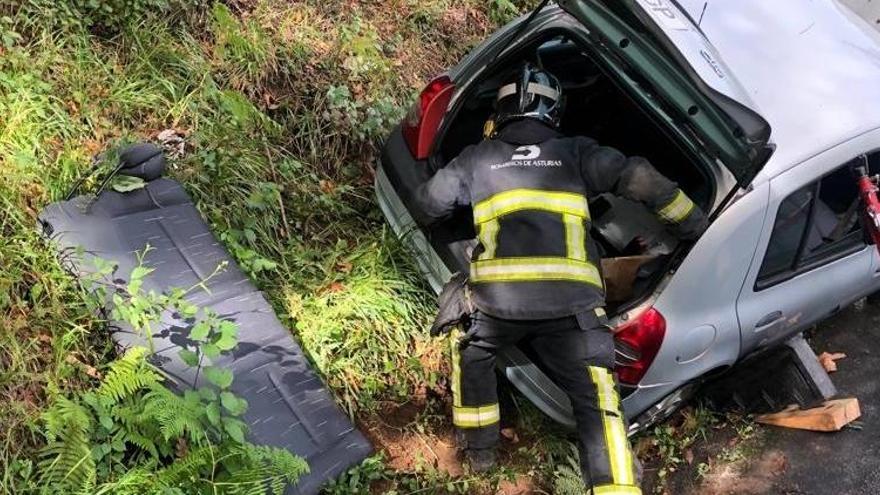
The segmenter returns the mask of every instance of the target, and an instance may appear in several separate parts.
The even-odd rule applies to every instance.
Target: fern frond
[[[83,491],[94,485],[96,477],[96,469],[90,441],[93,419],[88,410],[81,405],[60,395],[43,417],[47,426],[48,445],[41,451],[42,459],[39,464],[42,473],[41,482],[44,486],[51,485],[74,492]]]
[[[553,493],[559,495],[586,495],[588,492],[582,478],[580,465],[578,460],[579,456],[576,448],[572,446],[572,454],[566,457],[566,463],[558,466],[554,473],[554,489]]]
[[[226,492],[232,495],[262,495],[267,493],[281,495],[284,491],[286,485],[294,483],[298,478],[309,471],[307,463],[302,459],[281,448],[248,444],[244,444],[236,447],[240,461],[241,467],[235,470],[228,481]]]
[[[117,403],[128,397],[132,396],[137,392],[147,389],[160,382],[162,378],[146,360],[147,349],[136,347],[128,350],[123,357],[113,362],[100,387],[96,390],[96,394],[100,397]]]
[[[144,415],[151,418],[155,419],[164,438],[168,440],[186,435],[194,443],[201,441],[205,435],[205,428],[199,419],[202,413],[199,404],[190,403],[181,397],[161,386],[154,386],[144,397]]]
[[[157,489],[172,489],[185,483],[201,477],[202,473],[208,473],[214,471],[215,465],[215,454],[211,446],[194,448],[183,458],[175,460],[172,464],[153,473],[154,479],[154,487]]]
[[[159,492],[154,487],[154,474],[153,469],[156,467],[151,464],[144,466],[128,470],[118,479],[112,482],[104,483],[96,487],[89,495],[144,495]]]

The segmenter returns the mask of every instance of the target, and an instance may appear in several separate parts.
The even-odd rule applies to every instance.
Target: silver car
[[[493,96],[510,69],[528,59],[556,74],[568,95],[562,132],[591,136],[630,155],[644,156],[711,214],[711,226],[695,244],[679,245],[641,205],[605,195],[591,199],[595,237],[603,249],[603,269],[609,285],[608,311],[616,328],[617,362],[626,412],[635,431],[663,417],[691,395],[699,383],[758,351],[779,344],[858,299],[880,289],[880,257],[870,241],[853,173],[855,165],[867,165],[874,174],[880,172],[880,35],[835,0],[680,0],[561,0],[502,28],[425,88],[411,113],[388,137],[377,173],[376,188],[380,208],[395,231],[407,242],[431,286],[437,291],[453,271],[466,271],[473,240],[471,212],[465,210],[430,230],[418,228],[412,221],[412,191],[467,146],[481,140],[483,124],[491,116]],[[499,355],[499,367],[513,385],[556,421],[574,424],[566,396],[542,373],[539,359],[524,345]],[[651,247],[640,257],[626,250],[637,235]]]

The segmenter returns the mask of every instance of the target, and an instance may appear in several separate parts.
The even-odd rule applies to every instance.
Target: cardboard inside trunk
[[[610,302],[622,302],[631,298],[633,293],[633,285],[636,279],[640,267],[644,264],[654,259],[654,256],[643,255],[635,256],[612,258],[603,258],[601,261],[601,266],[606,288],[606,300]]]

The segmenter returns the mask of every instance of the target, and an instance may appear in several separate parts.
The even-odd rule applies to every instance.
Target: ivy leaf
[[[233,416],[240,416],[246,411],[248,406],[247,401],[236,396],[230,392],[222,392],[220,395],[221,402],[224,408]]]
[[[123,175],[118,175],[113,181],[111,185],[112,189],[121,193],[126,193],[144,188],[146,184],[144,180],[138,177]]]
[[[232,439],[239,443],[245,443],[244,432],[244,424],[240,421],[235,419],[229,418],[223,418],[223,423],[225,431],[229,434]]]
[[[195,305],[184,301],[178,306],[178,310],[183,317],[186,318],[194,317],[198,311],[198,307]]]
[[[226,335],[235,336],[237,335],[238,327],[234,322],[227,320],[223,320],[218,324],[218,329],[221,335]]]
[[[208,387],[202,387],[198,389],[198,392],[203,399],[207,401],[214,401],[217,399],[217,395],[215,391]]]
[[[216,345],[212,344],[205,344],[200,347],[205,356],[212,360],[220,355],[221,351]]]
[[[206,415],[210,423],[215,426],[219,426],[221,418],[220,413],[220,407],[215,401],[207,405],[206,411]]]
[[[199,361],[199,357],[197,353],[193,351],[186,349],[181,349],[178,354],[187,366],[192,367],[197,366]]]
[[[200,321],[194,325],[190,332],[189,338],[196,341],[204,341],[210,333],[211,328],[210,324],[204,321]]]
[[[204,375],[207,380],[221,389],[226,389],[232,384],[233,378],[233,374],[231,370],[220,368],[215,366],[212,366],[204,368]]]
[[[237,344],[237,339],[234,335],[222,334],[218,340],[213,344],[221,351],[227,351],[233,349]]]

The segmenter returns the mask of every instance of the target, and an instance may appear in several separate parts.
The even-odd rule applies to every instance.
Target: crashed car
[[[647,157],[661,173],[672,179],[710,215],[710,226],[696,243],[679,244],[642,205],[607,195],[591,198],[594,237],[603,249],[602,270],[607,283],[608,313],[616,330],[617,362],[624,408],[634,432],[664,418],[693,394],[699,385],[755,353],[777,346],[845,306],[880,289],[880,259],[871,239],[852,169],[864,165],[874,174],[880,167],[880,35],[836,0],[719,1],[621,0],[561,0],[506,25],[424,89],[409,116],[388,136],[376,175],[376,196],[387,221],[408,245],[435,291],[455,272],[467,270],[473,244],[472,211],[462,211],[430,229],[420,228],[412,219],[419,216],[412,196],[416,187],[482,137],[482,127],[493,111],[493,99],[508,70],[528,60],[558,76],[568,99],[561,130],[567,135],[587,135],[626,154]],[[556,421],[574,425],[566,396],[542,371],[540,359],[524,344],[499,354],[499,369],[518,390]],[[638,236],[650,247],[634,257],[627,249]]]

